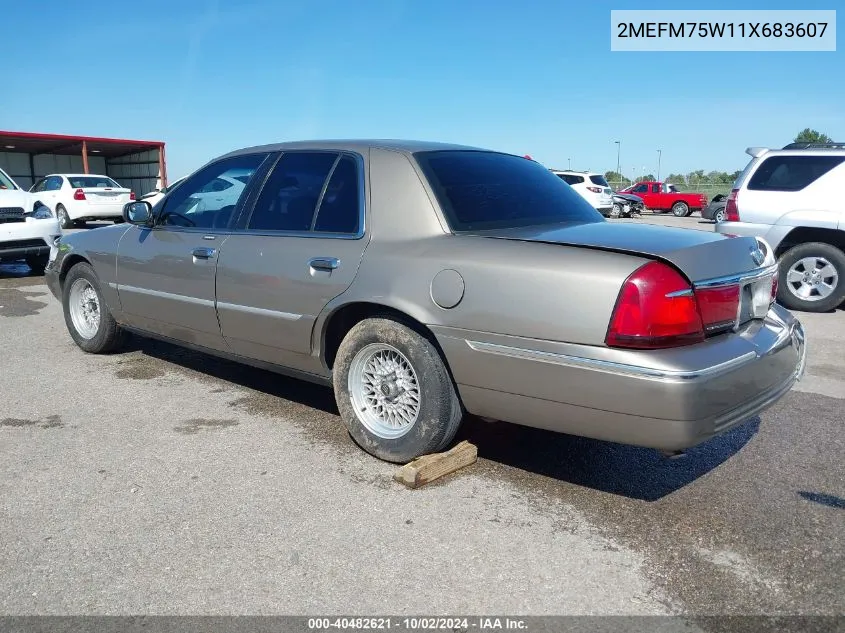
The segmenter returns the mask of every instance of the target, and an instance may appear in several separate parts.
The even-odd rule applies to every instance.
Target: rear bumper
[[[804,332],[800,322],[785,310],[775,305],[765,319],[747,325],[735,334],[725,335],[696,346],[656,352],[632,352],[464,332],[434,330],[449,362],[466,410],[478,415],[549,430],[610,441],[669,450],[687,449],[726,431],[762,412],[781,398],[803,374],[806,355]]]
[[[783,240],[794,227],[788,226],[742,222],[723,222],[716,225],[716,232],[726,235],[734,235],[744,237],[761,237],[776,251]]]

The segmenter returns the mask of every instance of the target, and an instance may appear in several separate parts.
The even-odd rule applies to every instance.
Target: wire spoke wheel
[[[74,281],[69,291],[69,309],[72,322],[78,334],[85,339],[91,339],[95,337],[99,329],[101,315],[99,297],[95,289],[87,279],[79,278]]]
[[[383,343],[372,343],[362,348],[353,358],[349,369],[348,386],[350,397],[356,416],[369,431],[378,437],[386,439],[397,439],[410,431],[419,417],[421,405],[421,390],[417,374],[409,359],[393,346]]]

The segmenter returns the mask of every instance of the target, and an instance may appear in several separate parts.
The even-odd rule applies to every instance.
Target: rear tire
[[[74,224],[63,205],[59,204],[56,207],[56,216],[60,223],[61,229],[69,229],[73,228]]]
[[[49,255],[40,255],[36,256],[31,256],[24,258],[31,271],[37,275],[43,275],[49,260]]]
[[[120,348],[126,340],[126,333],[114,320],[102,296],[98,279],[92,267],[86,263],[80,263],[73,266],[67,274],[62,287],[62,301],[65,320],[68,330],[75,343],[85,352],[99,354],[110,352]]]
[[[687,217],[690,213],[690,208],[685,202],[679,201],[674,203],[671,210],[673,214],[677,217]]]
[[[371,455],[388,462],[405,463],[423,455],[442,450],[452,442],[463,418],[463,410],[448,370],[436,347],[425,337],[406,325],[387,317],[374,317],[359,322],[346,334],[339,348],[333,370],[333,386],[338,409],[351,436],[360,447]]]
[[[829,244],[820,242],[810,242],[793,247],[781,256],[779,264],[778,302],[790,309],[809,312],[825,312],[835,309],[845,301],[845,252]]]

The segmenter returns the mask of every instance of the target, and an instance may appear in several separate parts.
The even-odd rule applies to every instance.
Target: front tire
[[[685,202],[679,201],[674,203],[671,210],[673,214],[677,217],[687,217],[690,213],[690,208]]]
[[[45,271],[49,258],[49,255],[41,255],[37,256],[30,256],[25,258],[26,263],[34,274],[39,275],[43,275]]]
[[[102,296],[99,282],[92,267],[86,263],[80,263],[73,266],[67,275],[62,287],[62,301],[65,320],[68,330],[75,343],[85,352],[99,354],[114,351],[122,346],[126,337],[125,331],[114,320]]]
[[[622,208],[621,205],[617,204],[613,204],[610,214],[611,219],[612,218],[616,218],[620,217],[622,212]]]
[[[780,257],[778,288],[778,302],[790,309],[809,312],[825,312],[835,309],[845,301],[845,252],[829,244],[820,242],[810,242],[793,247]]]
[[[714,222],[718,224],[726,221],[726,212],[724,208],[717,211],[714,216]]]
[[[353,440],[369,454],[388,462],[403,463],[444,448],[453,440],[463,416],[463,410],[446,365],[432,342],[409,327],[391,318],[377,317],[361,321],[350,330],[341,343],[333,369],[333,386],[339,412]]]

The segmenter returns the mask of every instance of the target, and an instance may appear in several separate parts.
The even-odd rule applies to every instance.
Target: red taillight
[[[629,276],[623,285],[616,304],[606,338],[607,346],[640,349],[653,349],[671,347],[696,343],[704,340],[704,328],[696,299],[691,286],[676,270],[661,262],[651,262],[641,267]]]
[[[136,196],[134,192],[130,192],[129,197],[130,200],[132,201],[136,200]]]
[[[705,331],[711,333],[735,325],[738,316],[740,301],[740,287],[736,285],[715,288],[697,289],[695,295]]]
[[[736,222],[740,221],[737,202],[739,189],[732,189],[727,199],[725,208],[726,216],[726,221],[732,221]]]
[[[598,187],[593,187],[589,186],[591,187],[587,187],[588,190],[595,193],[601,193],[602,191],[602,189]]]
[[[78,201],[82,200],[86,200],[85,192],[81,189],[76,189],[73,195],[73,199]]]

